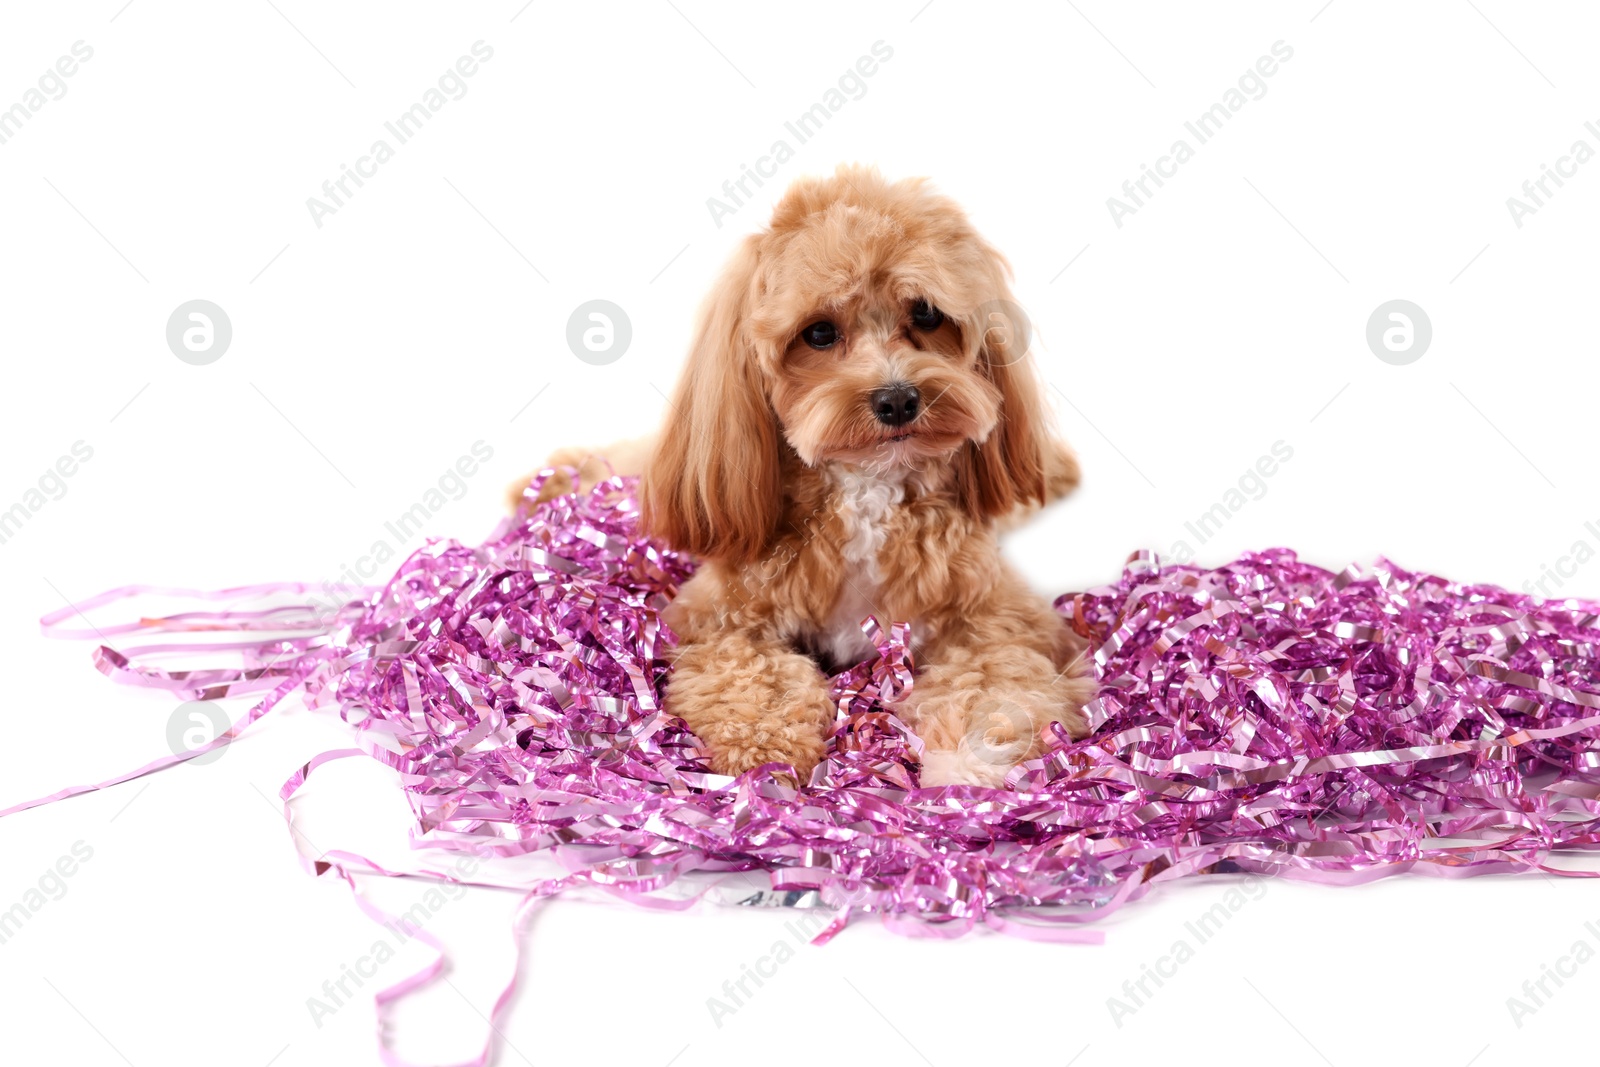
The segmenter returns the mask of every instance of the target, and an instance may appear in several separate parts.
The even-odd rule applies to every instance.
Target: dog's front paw
[[[766,764],[787,764],[796,772],[792,775],[779,772],[774,776],[793,785],[807,785],[815,768],[826,755],[825,735],[817,715],[804,715],[796,711],[782,717],[749,714],[745,709],[722,707],[722,718],[702,724],[695,732],[708,744],[710,768],[716,773],[737,776]]]
[[[825,747],[820,738],[763,739],[752,743],[735,741],[731,744],[713,745],[709,762],[714,773],[736,776],[769,763],[787,764],[794,769],[794,775],[779,772],[773,776],[795,787],[809,782],[813,770],[823,757]]]
[[[714,773],[737,776],[768,763],[788,764],[795,773],[786,777],[796,785],[808,785],[813,770],[825,756],[827,735],[838,710],[828,685],[813,662],[774,639],[754,639],[747,631],[723,630],[688,637],[708,620],[689,611],[672,624],[681,637],[665,694],[665,710],[680,717],[704,746],[707,762]],[[685,585],[672,609],[695,602],[696,586],[710,576],[704,569]]]

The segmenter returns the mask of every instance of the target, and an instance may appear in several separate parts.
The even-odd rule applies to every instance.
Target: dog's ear
[[[760,238],[748,237],[707,299],[684,372],[675,390],[658,444],[641,478],[641,518],[644,531],[678,549],[709,559],[742,562],[755,558],[770,542],[782,511],[778,430],[746,326],[756,280]]]
[[[1002,398],[998,425],[982,443],[968,442],[955,459],[957,492],[968,513],[983,518],[998,517],[1018,506],[1048,501],[1047,459],[1057,447],[1051,434],[1030,349],[1031,327],[1008,287],[1009,266],[999,253],[986,248],[990,262],[985,288],[988,296],[962,328],[973,333],[969,344],[977,344],[976,369],[994,384]]]

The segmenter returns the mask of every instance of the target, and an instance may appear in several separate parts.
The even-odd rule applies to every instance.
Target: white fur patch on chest
[[[885,541],[889,515],[905,498],[905,470],[877,474],[846,467],[833,467],[828,469],[828,480],[835,490],[835,502],[846,536],[840,547],[846,566],[836,605],[824,631],[817,635],[817,645],[837,664],[855,664],[876,652],[859,627],[863,619],[879,610],[875,605],[882,582],[878,558]],[[894,620],[878,619],[884,627]]]

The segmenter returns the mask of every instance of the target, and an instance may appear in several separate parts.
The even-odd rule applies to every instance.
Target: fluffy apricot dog
[[[1095,691],[1079,641],[1000,556],[996,528],[1070,491],[1079,478],[1075,459],[1050,432],[1025,334],[1008,287],[1009,265],[974,229],[958,206],[917,179],[889,184],[874,169],[841,167],[832,178],[797,180],[777,205],[768,229],[746,238],[707,300],[685,370],[658,438],[609,450],[619,474],[642,465],[641,506],[645,531],[704,561],[664,616],[678,638],[665,704],[709,746],[713,770],[733,775],[769,763],[785,764],[805,783],[822,757],[835,714],[825,675],[874,653],[860,626],[866,617],[910,623],[917,673],[897,712],[925,743],[921,783],[999,786],[1014,763],[1037,754],[1049,722],[1079,737],[1088,729],[1081,708]],[[570,449],[554,462],[582,461],[586,453]]]

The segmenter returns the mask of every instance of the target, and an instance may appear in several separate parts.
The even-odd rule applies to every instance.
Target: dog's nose
[[[874,414],[879,422],[892,427],[902,426],[914,420],[920,409],[920,393],[916,387],[907,383],[900,382],[876,390],[871,396],[871,403]]]

